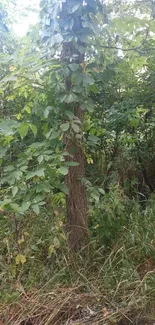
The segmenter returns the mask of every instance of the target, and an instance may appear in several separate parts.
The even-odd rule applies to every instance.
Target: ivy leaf
[[[37,134],[37,129],[36,125],[32,124],[29,124],[29,126],[31,129],[35,137]]]
[[[17,171],[13,171],[10,175],[10,178],[18,181],[20,180],[23,174],[20,170],[15,170]]]
[[[47,135],[45,135],[47,139],[53,140],[59,137],[60,133],[60,132],[55,131],[51,130],[50,131],[45,134]]]
[[[16,195],[18,191],[18,187],[16,186],[15,185],[12,189],[12,194],[14,198],[15,196]]]
[[[41,155],[38,157],[38,160],[39,164],[43,161],[44,157],[45,156]]]
[[[38,215],[40,211],[38,204],[34,204],[36,205],[32,205],[32,208],[35,214],[36,213]]]
[[[65,113],[67,115],[70,120],[72,120],[74,117],[74,113],[72,111],[68,110],[66,110]]]
[[[31,202],[24,202],[21,207],[20,210],[22,212],[24,212],[28,210],[31,204]]]
[[[101,188],[98,189],[101,194],[105,195],[105,190]]]
[[[28,180],[36,176],[41,177],[45,176],[44,175],[44,169],[38,169],[40,170],[32,171],[28,172],[26,176],[27,181]]]
[[[71,126],[75,133],[79,133],[80,129],[78,125],[74,123],[72,123]]]
[[[67,175],[68,173],[68,168],[64,166],[61,166],[59,169],[59,173],[63,175]]]
[[[83,78],[83,85],[86,86],[92,86],[94,83],[94,79],[92,78],[88,75],[84,75]]]
[[[69,122],[61,124],[61,126],[60,126],[62,131],[64,131],[62,132],[68,131],[69,127]]]
[[[69,195],[69,190],[67,186],[65,184],[61,184],[60,183],[59,188],[63,193],[67,195],[68,193]]]
[[[70,93],[70,94],[64,96],[64,102],[68,104],[74,102],[78,101],[78,98],[74,93]]]
[[[36,176],[41,177],[45,176],[44,171],[44,169],[40,169],[36,171],[35,174]]]
[[[22,139],[27,135],[29,128],[29,124],[27,123],[22,123],[19,128],[18,130]]]

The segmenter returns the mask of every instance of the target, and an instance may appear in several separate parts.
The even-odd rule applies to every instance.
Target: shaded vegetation
[[[9,20],[9,8],[6,3],[0,11],[0,32],[2,36],[0,44],[0,236],[0,316],[4,324],[107,324],[111,323],[126,324],[154,324],[155,290],[155,216],[155,102],[154,85],[155,40],[154,1],[129,2],[123,1],[96,1],[69,0],[65,2],[41,0],[40,5],[40,23],[31,29],[23,39],[17,40],[12,34],[11,24]]]

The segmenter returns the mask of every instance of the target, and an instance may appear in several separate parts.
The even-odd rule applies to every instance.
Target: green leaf
[[[8,148],[4,148],[0,147],[0,158],[1,158],[5,157],[6,151],[7,153]]]
[[[53,241],[54,246],[55,248],[59,248],[60,246],[60,242],[58,238],[56,236]]]
[[[11,205],[10,205],[12,209],[16,212],[19,212],[20,210],[20,209],[19,205],[15,203],[11,203]],[[2,205],[2,207],[3,207],[3,206]]]
[[[69,195],[69,190],[67,186],[65,184],[61,184],[60,183],[59,188],[63,193],[67,195],[68,193]]]
[[[21,212],[24,212],[28,210],[31,204],[31,202],[23,202],[23,203],[20,209]]]
[[[44,157],[45,156],[41,155],[38,157],[38,160],[39,164],[43,161]]]
[[[78,101],[78,97],[73,93],[71,93],[69,94],[64,96],[64,99],[63,99],[65,103],[70,104],[68,103],[77,102]]]
[[[61,126],[60,126],[62,131],[64,131],[62,132],[68,131],[69,127],[69,122],[61,124]]]
[[[40,177],[44,176],[44,169],[38,169],[40,170],[32,171],[28,172],[26,176],[27,181],[28,180],[36,176]]]
[[[53,140],[59,137],[60,133],[55,131],[53,131],[50,136],[50,140]]]
[[[42,202],[42,198],[43,200],[45,196],[43,195],[39,195],[35,196],[35,197],[33,201],[34,204],[36,204],[40,202],[41,200]]]
[[[77,71],[80,67],[81,68],[79,64],[73,63],[69,65],[69,67],[73,72]]]
[[[44,169],[40,169],[36,171],[35,174],[36,176],[41,177],[45,176],[44,171]]]
[[[78,125],[74,123],[72,123],[71,126],[75,133],[79,133],[80,129]]]
[[[20,263],[25,264],[26,262],[26,256],[21,254],[20,254],[15,257],[16,265],[18,265]]]
[[[31,129],[35,137],[37,134],[37,129],[36,125],[32,124],[29,124],[29,126]]]
[[[28,172],[26,176],[26,180],[28,180],[34,177],[35,176],[35,172],[33,171],[29,171],[31,172]]]
[[[26,263],[26,256],[24,255],[20,255],[20,261],[23,265],[24,264]]]
[[[19,122],[15,121],[12,119],[10,119],[6,120],[8,119],[4,120],[4,121],[0,123],[0,134],[1,134],[5,136],[10,136],[15,134],[18,128],[19,124]]]
[[[16,195],[18,191],[18,187],[16,186],[15,185],[12,189],[12,194],[14,198],[15,196]]]
[[[27,135],[29,128],[29,124],[27,123],[22,123],[19,128],[18,130],[22,139]]]
[[[69,161],[64,164],[67,166],[78,166],[80,164],[78,162],[70,161]]]
[[[88,75],[84,75],[83,78],[83,85],[86,86],[92,86],[94,83],[94,79],[92,78]]]
[[[68,110],[66,110],[65,113],[67,115],[70,120],[72,120],[74,117],[74,113],[72,111]]]
[[[47,109],[45,109],[44,113],[44,117],[47,118],[48,118],[49,114],[49,110]]]
[[[61,166],[59,169],[59,173],[63,175],[67,175],[68,173],[68,168],[64,166]]]
[[[54,246],[52,245],[50,245],[48,249],[48,257],[51,257],[54,251]]]
[[[98,189],[101,194],[105,195],[105,190],[101,188]]]
[[[45,134],[46,139],[50,139],[49,138],[52,132],[52,130],[51,130]]]
[[[88,138],[88,140],[92,142],[97,143],[99,142],[99,138],[96,136],[90,135]]]
[[[40,209],[38,205],[39,204],[34,204],[36,205],[32,205],[32,208],[35,214],[36,213],[38,215],[40,211]]]

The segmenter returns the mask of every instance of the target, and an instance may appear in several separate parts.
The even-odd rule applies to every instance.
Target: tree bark
[[[75,139],[70,139],[70,137],[66,143],[66,150],[74,157],[67,156],[66,159],[68,161],[70,160],[79,163],[79,165],[75,167],[70,167],[69,172],[66,177],[65,182],[69,190],[69,193],[66,198],[67,222],[66,228],[68,236],[68,245],[71,250],[78,251],[87,246],[88,242],[88,208],[86,192],[85,186],[81,179],[83,178],[85,173],[84,168],[84,160],[83,145],[81,140],[79,141]],[[83,110],[79,107],[74,108],[74,114],[79,118],[82,124],[83,118]]]
[[[71,139],[70,134],[65,134],[64,139],[65,146],[67,152],[71,153],[72,157],[68,156],[66,157],[66,161],[72,160],[80,164],[75,167],[69,167],[69,172],[65,179],[65,182],[69,190],[69,193],[66,198],[66,208],[67,220],[66,229],[68,236],[68,244],[69,248],[73,251],[79,251],[83,248],[87,246],[89,237],[88,232],[88,208],[86,191],[84,183],[80,180],[85,176],[84,166],[83,138],[83,137],[79,140],[73,135]],[[69,61],[72,56],[74,63],[79,64],[84,63],[84,55],[79,52],[77,47],[71,42],[66,42],[63,46],[63,50],[61,56],[61,60],[69,65],[70,61]],[[81,123],[79,126],[81,129],[80,131],[82,137],[82,135],[83,112],[79,105],[75,105],[73,102],[73,111],[75,116],[79,119]],[[83,28],[82,25],[82,21],[80,16],[77,16],[74,22],[73,33],[75,33]],[[62,19],[67,16],[69,0],[68,0],[63,4],[62,11]],[[70,79],[66,79],[66,86],[68,92],[72,87]],[[78,40],[76,45],[84,47],[84,43]]]

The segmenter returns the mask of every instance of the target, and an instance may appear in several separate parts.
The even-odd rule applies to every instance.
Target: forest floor
[[[0,325],[105,325],[155,325],[155,261],[153,256],[148,258],[145,256],[142,262],[138,260],[139,252],[141,252],[141,245],[136,249],[135,245],[128,248],[121,242],[105,255],[101,249],[92,251],[87,258],[82,255],[70,256],[61,254],[61,258],[53,256],[53,260],[40,265],[34,264],[34,271],[32,267],[27,269],[25,264],[20,271],[17,280],[6,273],[4,279],[0,284]]]
[[[61,287],[52,291],[48,290],[48,283],[39,290],[34,290],[28,293],[23,290],[22,293],[22,288],[18,288],[21,292],[17,300],[9,304],[2,304],[0,307],[0,325],[86,325],[115,325],[113,324],[126,325],[132,324],[139,325],[155,325],[155,300],[151,300],[147,311],[144,301],[136,301],[136,296],[134,296],[134,292],[130,293],[130,301],[127,296],[123,307],[123,301],[115,303],[109,301],[107,297],[100,293],[97,288],[88,293],[82,285],[71,287]]]

